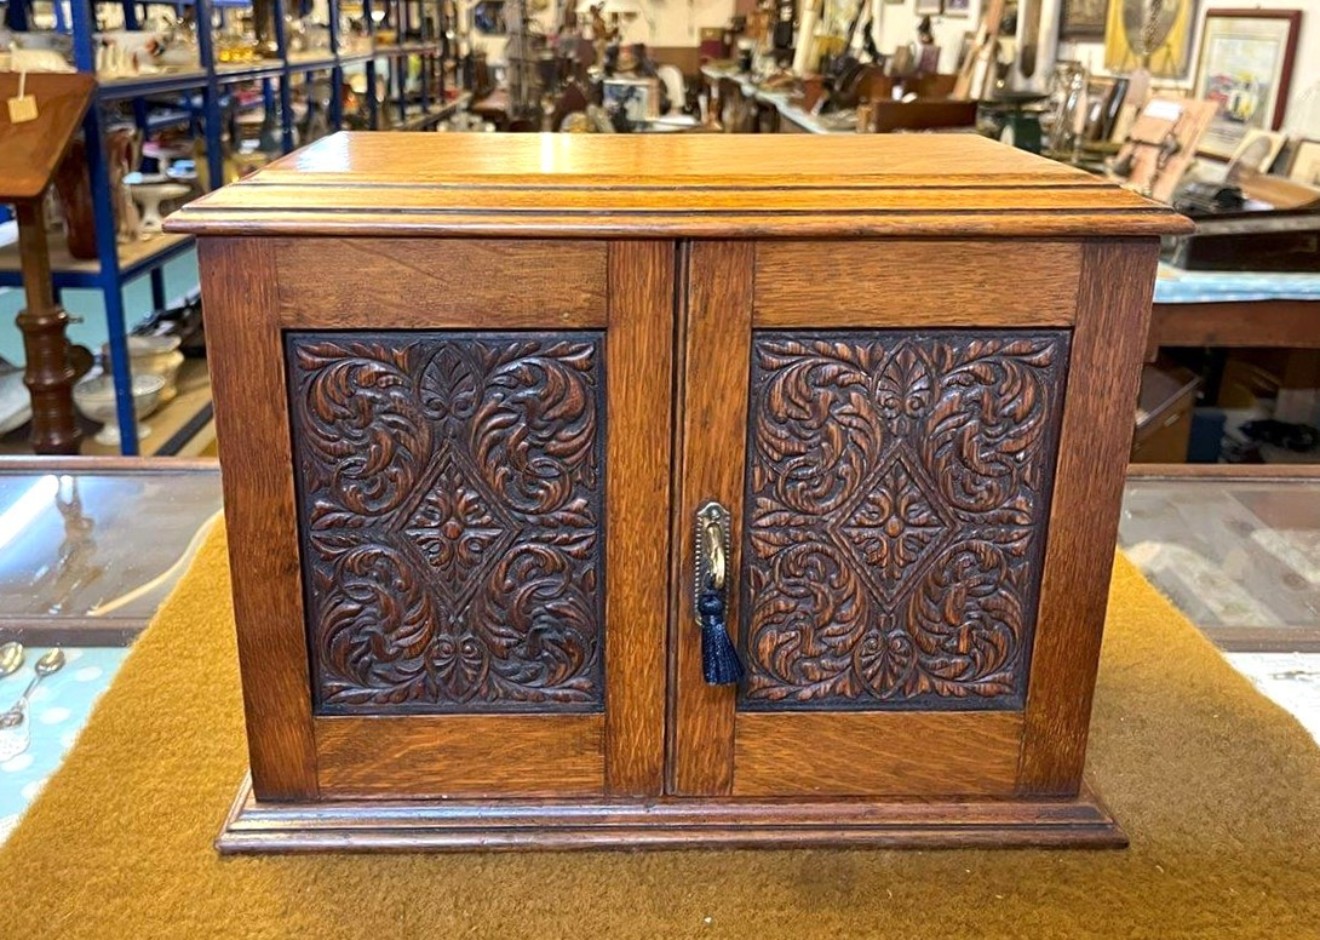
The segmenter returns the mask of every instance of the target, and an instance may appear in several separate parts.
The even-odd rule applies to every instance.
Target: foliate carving
[[[602,707],[603,372],[601,334],[414,333],[294,333],[287,340],[296,470],[301,511],[301,550],[318,709],[323,713],[594,710]]]
[[[1019,706],[1024,695],[1068,349],[1064,331],[1010,335],[966,332],[907,333],[870,331],[833,334],[759,333],[754,341],[749,420],[741,643],[748,672],[742,692],[742,708],[990,708]]]

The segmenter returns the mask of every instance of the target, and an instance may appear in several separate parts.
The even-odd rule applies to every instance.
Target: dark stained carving
[[[872,331],[831,334],[759,333],[753,346],[743,557],[742,646],[747,672],[741,695],[743,708],[1011,708],[1022,706],[1035,613],[1068,346],[1064,331],[1014,334]]]
[[[287,340],[297,481],[301,511],[300,539],[317,707],[320,713],[463,712],[599,710],[603,703],[602,650],[604,397],[601,334],[394,333],[293,333]]]

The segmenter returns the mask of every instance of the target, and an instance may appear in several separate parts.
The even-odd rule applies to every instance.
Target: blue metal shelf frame
[[[431,89],[429,74],[431,63],[443,56],[443,38],[446,30],[444,1],[438,0],[374,0],[386,11],[381,23],[391,25],[396,31],[396,44],[389,46],[376,46],[376,57],[367,67],[368,104],[372,129],[380,127],[377,101],[378,60],[383,59],[385,64],[385,104],[396,109],[400,125],[409,121],[407,83],[408,63],[411,56],[418,55],[422,60],[418,98],[423,116],[430,113],[433,99],[442,109],[445,105],[444,67],[436,68],[436,87]],[[412,8],[416,6],[420,22],[416,24],[422,36],[422,41],[409,41],[407,35],[413,25]],[[435,10],[435,35],[427,35],[426,13],[429,8]],[[374,32],[374,24],[371,18],[372,0],[363,0],[364,16]]]
[[[331,84],[329,122],[334,131],[343,127],[342,94],[346,67],[362,65],[366,77],[368,123],[374,129],[381,125],[377,92],[382,59],[387,102],[398,108],[400,124],[408,120],[407,66],[410,55],[423,56],[420,89],[421,113],[428,114],[432,100],[445,105],[444,69],[440,67],[435,89],[430,88],[428,59],[442,55],[445,26],[443,0],[374,0],[385,7],[385,20],[397,30],[397,45],[377,48],[374,41],[373,0],[362,0],[363,15],[373,45],[370,53],[340,54],[339,0],[327,0],[332,55],[312,60],[289,60],[284,27],[285,4],[300,0],[274,0],[278,59],[236,67],[216,63],[212,23],[218,10],[223,20],[224,9],[250,6],[251,0],[71,0],[71,21],[65,24],[61,4],[57,2],[57,30],[72,32],[75,66],[80,72],[95,73],[96,8],[105,2],[122,6],[125,28],[138,29],[137,6],[195,7],[200,67],[185,73],[106,81],[98,85],[95,101],[83,122],[94,209],[98,267],[94,270],[57,270],[52,274],[55,290],[86,289],[99,291],[103,296],[123,455],[137,455],[136,419],[133,411],[123,290],[127,282],[145,274],[151,277],[153,303],[159,309],[165,306],[163,266],[190,248],[191,240],[173,242],[132,263],[120,265],[104,136],[108,122],[103,107],[130,101],[136,125],[145,132],[183,124],[204,137],[208,177],[213,182],[223,180],[222,136],[226,114],[234,106],[225,86],[253,80],[277,81],[281,144],[285,154],[293,148],[292,76],[329,71]],[[427,8],[435,8],[435,36],[424,35],[422,43],[408,41],[412,5],[417,7],[424,33]],[[151,113],[147,99],[173,94],[183,96],[178,107]],[[8,275],[0,275],[0,286],[10,286]]]
[[[364,65],[371,85],[375,56],[365,53],[339,54],[339,0],[328,0],[332,53],[319,59],[290,61],[284,34],[285,0],[274,0],[278,59],[236,67],[216,63],[212,13],[223,8],[250,6],[250,0],[71,0],[71,22],[64,25],[61,6],[57,1],[57,29],[72,32],[75,66],[79,72],[95,73],[96,10],[103,2],[122,6],[125,28],[138,29],[137,6],[153,4],[195,8],[200,67],[189,72],[99,83],[95,100],[83,123],[94,210],[98,265],[95,270],[56,270],[53,274],[54,289],[97,289],[103,296],[123,455],[138,454],[135,414],[133,410],[123,291],[126,282],[146,274],[150,275],[153,301],[158,310],[166,305],[163,265],[191,248],[191,240],[177,240],[129,264],[121,265],[118,251],[105,138],[108,121],[103,106],[130,101],[136,125],[145,132],[184,123],[205,138],[208,178],[214,184],[223,179],[222,133],[230,99],[225,86],[240,82],[264,79],[278,81],[282,149],[286,153],[293,148],[292,77],[326,71],[331,75],[330,127],[338,131],[343,125],[341,97],[345,66]],[[174,94],[185,97],[179,106],[153,115],[147,107],[148,98]],[[370,0],[364,0],[364,12],[370,29]],[[376,127],[375,106],[370,107],[371,126]],[[7,286],[8,277],[0,277],[0,285]]]

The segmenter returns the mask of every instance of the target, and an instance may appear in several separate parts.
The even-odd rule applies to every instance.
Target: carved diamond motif
[[[839,530],[843,542],[856,560],[875,574],[871,580],[887,601],[903,592],[927,559],[935,554],[953,523],[924,474],[901,453],[896,453],[862,489],[861,498],[845,516]]]
[[[1058,330],[1000,336],[983,332],[881,330],[802,334],[763,332],[754,337],[749,402],[740,644],[746,670],[740,710],[1020,708],[1024,702],[1068,352],[1068,335]]]
[[[452,451],[443,455],[431,480],[420,488],[423,495],[411,512],[405,515],[402,531],[408,540],[420,553],[437,576],[433,583],[453,611],[485,580],[515,536],[515,525],[481,481]]]
[[[377,332],[291,332],[285,338],[300,516],[300,544],[317,714],[397,714],[598,711],[604,706],[604,508],[605,380],[601,332],[517,333],[400,331]]]

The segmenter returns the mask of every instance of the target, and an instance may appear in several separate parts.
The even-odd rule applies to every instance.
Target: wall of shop
[[[971,0],[966,14],[932,16],[931,21],[935,44],[940,48],[939,70],[944,73],[956,71],[958,55],[966,33],[977,31],[983,0]],[[887,3],[882,0],[874,0],[880,4],[875,33],[877,47],[887,54],[900,45],[915,43],[917,36],[917,28],[924,15],[917,15],[915,0],[897,4]]]
[[[702,26],[723,26],[733,14],[750,6],[746,0],[607,0],[607,10],[636,13],[626,28],[627,39],[661,47],[696,46]],[[1320,47],[1320,0],[1253,0],[1251,7],[1266,9],[1301,9],[1303,14],[1285,121],[1290,134],[1320,137]],[[966,35],[977,28],[985,0],[970,0],[966,13],[931,16],[935,42],[941,48],[940,71],[953,72]],[[875,33],[878,47],[887,53],[899,45],[914,42],[922,15],[917,15],[915,0],[896,3],[874,0],[878,4]],[[1064,42],[1059,43],[1058,57],[1082,61],[1095,74],[1104,74],[1104,42]],[[1190,90],[1205,12],[1209,4],[1196,4],[1197,22],[1191,45],[1188,75],[1159,84],[1163,86]],[[1234,7],[1232,1],[1213,6]]]
[[[1256,8],[1263,9],[1298,9],[1303,11],[1284,127],[1294,136],[1320,137],[1320,0],[1254,0],[1248,5],[1225,0],[1219,3],[1197,3],[1196,8],[1197,22],[1191,45],[1188,76],[1159,84],[1189,90],[1194,79],[1197,56],[1206,9]],[[1064,43],[1059,47],[1059,57],[1079,60],[1096,74],[1109,74],[1104,68],[1104,42]]]

